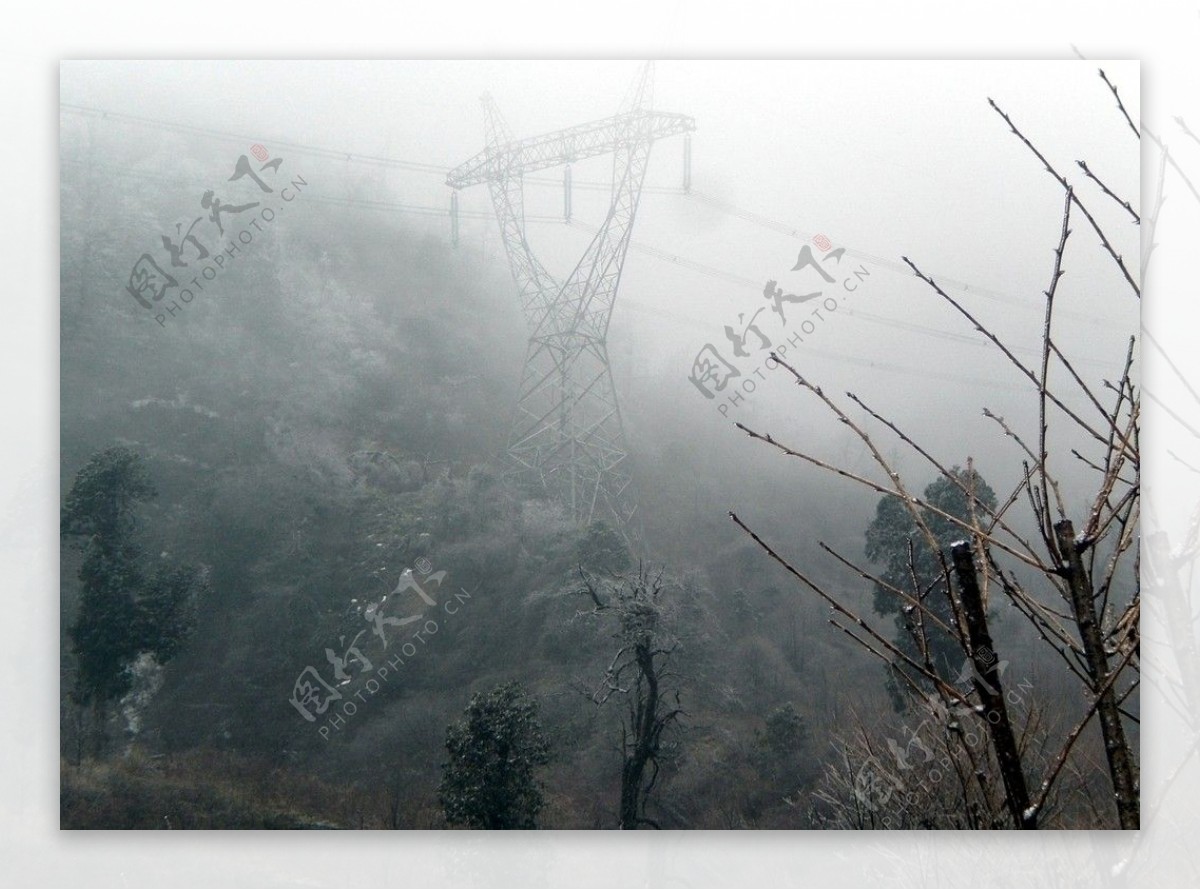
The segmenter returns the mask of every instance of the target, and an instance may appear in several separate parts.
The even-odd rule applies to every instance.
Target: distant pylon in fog
[[[559,499],[581,525],[604,518],[627,537],[633,531],[636,509],[621,417],[610,370],[606,338],[653,141],[695,130],[694,119],[684,115],[652,111],[653,63],[645,63],[616,116],[530,138],[514,141],[491,96],[483,95],[488,146],[481,152],[449,173],[446,183],[456,190],[487,182],[530,336],[508,453],[522,471]],[[526,236],[523,193],[524,174],[566,165],[593,157],[614,154],[610,207],[604,222],[566,280],[558,281],[538,261]],[[567,186],[564,215],[571,215]]]

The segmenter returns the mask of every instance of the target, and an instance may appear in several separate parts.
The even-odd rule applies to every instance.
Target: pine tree
[[[476,694],[466,709],[462,720],[448,728],[446,739],[449,761],[444,764],[439,794],[448,824],[478,829],[531,829],[537,827],[537,817],[544,803],[541,788],[534,775],[535,769],[549,761],[549,743],[542,731],[537,704],[518,683],[511,682],[497,687],[487,694]]]

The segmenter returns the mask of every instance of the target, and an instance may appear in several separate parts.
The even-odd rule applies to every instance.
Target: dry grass
[[[209,751],[149,758],[136,752],[127,757],[105,761],[87,760],[77,766],[62,762],[60,773],[60,827],[64,829],[327,829],[384,827],[385,804],[381,794],[334,787],[317,779],[245,758]]]

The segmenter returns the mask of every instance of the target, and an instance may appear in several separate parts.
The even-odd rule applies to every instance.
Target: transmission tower
[[[656,140],[695,130],[694,119],[684,115],[652,111],[653,66],[646,62],[615,116],[527,139],[514,140],[490,95],[483,96],[487,140],[486,149],[450,172],[446,184],[457,190],[486,181],[530,335],[508,453],[521,472],[560,500],[582,525],[603,517],[629,538],[635,527],[636,500],[633,495],[623,428],[609,363],[606,338],[652,145]],[[570,164],[606,154],[613,154],[611,198],[607,216],[571,273],[561,282],[548,272],[534,254],[527,237],[524,211],[523,178],[527,173],[566,166],[564,216],[570,219]]]

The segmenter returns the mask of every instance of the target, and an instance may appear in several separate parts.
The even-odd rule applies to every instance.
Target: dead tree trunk
[[[984,709],[982,715],[986,722],[1003,780],[1007,804],[1016,826],[1022,829],[1037,829],[1037,813],[1032,808],[1015,736],[1007,710],[998,669],[999,661],[987,626],[986,613],[979,587],[970,544],[959,541],[952,546],[952,558],[970,644],[970,653],[973,664],[973,683]]]
[[[1080,544],[1076,540],[1072,521],[1064,519],[1054,525],[1059,552],[1064,562],[1062,573],[1068,582],[1075,622],[1080,636],[1093,695],[1098,694],[1097,714],[1099,719],[1115,795],[1119,821],[1122,829],[1138,829],[1140,825],[1140,811],[1138,779],[1122,721],[1114,684],[1109,682],[1110,671],[1095,607],[1092,585],[1083,561]]]
[[[638,687],[631,705],[631,728],[635,734],[632,743],[626,738],[622,778],[620,825],[623,829],[635,829],[644,821],[658,828],[656,823],[644,817],[645,801],[653,787],[653,779],[647,787],[645,780],[645,769],[657,756],[660,732],[658,710],[659,706],[658,683],[652,655],[648,646],[639,645],[635,655],[640,674],[637,685],[645,682],[645,693]]]
[[[643,566],[637,573],[611,585],[607,599],[603,598],[593,581],[581,570],[584,586],[581,592],[589,595],[595,606],[591,614],[616,613],[618,628],[616,636],[623,644],[606,672],[600,688],[589,695],[593,701],[601,705],[616,693],[626,697],[628,718],[623,721],[621,739],[622,764],[619,828],[633,831],[645,825],[656,829],[660,827],[657,821],[646,816],[646,806],[659,777],[659,759],[664,731],[682,716],[678,689],[674,693],[674,707],[669,703],[670,689],[663,686],[673,674],[668,665],[678,643],[660,623],[660,597],[663,587],[661,576],[651,577]]]

